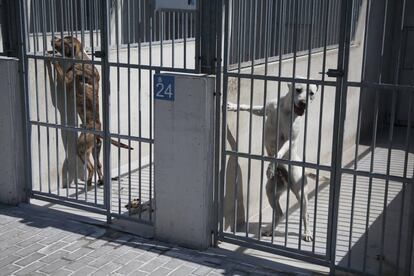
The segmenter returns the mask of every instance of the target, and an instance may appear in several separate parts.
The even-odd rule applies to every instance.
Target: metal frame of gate
[[[339,35],[337,68],[326,69],[326,55],[327,51],[326,36],[329,20],[324,21],[325,43],[321,50],[323,57],[323,70],[330,77],[334,77],[337,81],[327,80],[324,73],[318,80],[310,78],[310,58],[313,53],[312,44],[312,20],[310,24],[308,47],[303,56],[308,56],[309,60],[306,79],[294,77],[297,73],[296,63],[298,56],[297,50],[298,22],[299,11],[298,7],[300,0],[291,1],[290,4],[295,6],[293,15],[284,14],[287,1],[238,1],[240,6],[245,5],[247,10],[253,14],[253,18],[240,19],[244,9],[232,10],[232,0],[224,0],[224,37],[223,86],[221,137],[221,165],[220,184],[216,187],[219,192],[218,203],[218,221],[217,240],[227,242],[246,247],[278,254],[330,267],[331,273],[342,270],[358,273],[367,273],[367,253],[370,204],[372,193],[373,180],[378,179],[385,181],[385,191],[383,213],[386,217],[387,208],[388,182],[395,181],[402,184],[403,200],[404,205],[406,185],[413,185],[414,181],[407,173],[408,154],[410,145],[410,112],[412,112],[412,92],[409,99],[410,103],[408,111],[408,126],[406,131],[404,176],[394,175],[390,170],[391,153],[395,116],[396,90],[414,91],[414,85],[399,85],[397,77],[394,83],[382,82],[381,76],[377,81],[367,81],[365,77],[367,43],[370,12],[372,1],[368,1],[365,13],[363,56],[361,81],[353,81],[348,79],[350,52],[352,45],[352,33],[356,28],[353,24],[355,19],[354,0],[340,0]],[[239,147],[240,110],[236,112],[236,132],[232,138],[235,148],[227,149],[228,117],[227,106],[229,91],[229,81],[232,77],[236,83],[236,104],[240,105],[241,81],[250,82],[250,109],[253,104],[253,95],[264,92],[262,105],[266,106],[267,82],[277,83],[278,103],[280,98],[281,83],[300,83],[308,85],[315,84],[322,87],[322,98],[326,87],[336,87],[331,159],[331,165],[320,165],[321,126],[319,124],[318,153],[317,162],[301,162],[265,156],[263,134],[261,140],[262,149],[261,154],[252,154],[252,114],[249,115],[249,126],[248,151],[242,151]],[[274,231],[270,241],[263,241],[261,236],[262,216],[262,198],[264,182],[264,161],[302,167],[302,176],[306,167],[315,170],[318,178],[320,172],[330,172],[329,193],[329,209],[325,254],[316,254],[314,241],[311,252],[302,250],[301,245],[302,222],[300,218],[297,248],[287,247],[288,215],[286,217],[284,245],[274,244]],[[371,154],[371,163],[369,171],[359,170],[357,162],[350,168],[345,166],[342,162],[345,120],[346,116],[348,88],[361,88],[361,93],[368,89],[375,89],[375,118],[370,149],[373,153],[376,146],[379,104],[378,99],[381,90],[393,90],[391,120],[387,148],[388,152],[386,173],[376,173],[373,168],[374,160],[374,153]],[[351,219],[354,217],[356,185],[357,177],[369,177],[369,186],[365,232],[366,236],[364,246],[363,267],[357,269],[350,267],[350,256],[347,265],[338,265],[336,261],[338,226],[338,213],[342,178],[345,174],[352,175],[353,181]],[[247,207],[242,207],[247,213],[244,223],[239,232],[237,222],[239,174],[238,167],[234,168],[235,172],[234,187],[229,192],[234,194],[230,216],[234,216],[230,230],[225,229],[224,215],[226,186],[228,182],[226,174],[227,158],[235,158],[235,165],[241,159],[247,160]],[[276,75],[268,73],[270,32],[276,31],[278,44],[284,39],[282,27],[276,30],[270,27],[272,18],[282,21],[287,16],[293,16],[293,50],[290,57],[293,61],[293,71],[289,77],[281,75],[281,65],[284,58],[282,45],[280,44],[278,57],[279,67]],[[251,165],[253,161],[261,162],[260,196],[258,232],[254,238],[249,231],[249,196],[251,177]],[[260,41],[264,44],[264,59],[256,60],[255,46],[257,42],[254,35],[260,29],[264,34]],[[411,265],[413,237],[413,226],[408,226],[409,237],[405,263],[408,270]],[[360,140],[362,107],[360,101],[358,111],[355,160],[359,157],[358,144]],[[239,27],[238,41],[234,41],[231,35],[233,23]],[[381,253],[384,253],[385,217],[382,223]],[[249,53],[242,52],[246,38],[251,37]],[[254,91],[254,81],[264,83],[264,90]],[[328,15],[330,10],[329,1],[322,1],[322,7]],[[379,256],[379,274],[383,274],[384,259]],[[399,244],[401,243],[403,207],[401,207]],[[400,260],[397,256],[396,274],[410,272],[399,270]],[[289,214],[289,189],[287,189],[287,204],[284,214]],[[256,73],[254,67],[261,64],[265,73]],[[313,0],[307,2],[313,12],[317,1]],[[351,221],[348,250],[351,251],[352,225]],[[231,66],[230,60],[238,55],[237,64]],[[243,34],[249,31],[239,29],[251,25],[248,36]],[[385,12],[382,16],[387,17],[388,1],[385,1]],[[238,22],[232,22],[233,14],[238,13]],[[306,142],[307,116],[306,112],[304,141]],[[386,37],[386,21],[381,34]],[[261,4],[263,13],[255,13]],[[322,121],[322,100],[319,120]],[[398,49],[398,54],[403,49],[400,42]],[[316,180],[316,197],[318,192],[318,180]],[[257,26],[259,19],[255,19],[259,17],[263,25]],[[242,72],[242,68],[249,68],[249,72]],[[401,27],[405,14],[401,14]],[[250,56],[249,62],[244,60],[245,56]],[[302,213],[303,198],[299,208]],[[272,230],[276,224],[272,218]],[[236,49],[233,55],[229,54],[232,49]],[[316,220],[312,229],[314,236]],[[314,214],[316,216],[317,211],[315,202]],[[400,244],[398,246],[398,256],[400,255]],[[264,115],[262,128],[264,132]],[[394,75],[397,76],[398,66]],[[281,22],[276,26],[282,26]],[[384,50],[384,44],[380,46]]]
[[[153,121],[152,78],[154,73],[162,71],[193,73],[199,72],[199,17],[193,12],[171,11],[155,11],[150,0],[70,0],[20,0],[18,4],[19,24],[19,55],[21,59],[22,86],[25,95],[27,155],[26,170],[30,197],[105,215],[109,223],[113,217],[153,225],[154,192],[153,187]],[[71,66],[76,64],[97,66],[100,73],[100,82],[102,89],[100,102],[102,129],[85,127],[78,116],[76,89],[69,91],[65,85],[59,87],[53,64],[57,62]],[[69,156],[69,147],[83,134],[101,135],[102,139],[103,188],[98,188],[97,162],[93,162],[94,170],[92,184],[89,189],[86,184],[87,164],[79,173],[77,156]],[[54,37],[69,36],[78,38],[91,59],[80,59],[51,52],[50,40]],[[117,148],[117,153],[111,155],[111,139],[135,147],[134,152]],[[72,180],[68,179],[69,169],[61,169],[61,161],[74,163],[76,174]],[[174,52],[178,55],[180,50],[185,63],[178,65]],[[124,208],[136,198],[138,199],[136,209]],[[190,43],[194,49],[194,56],[189,60],[187,54]],[[86,111],[85,89],[83,89],[83,115]],[[92,155],[99,155],[95,139]],[[132,121],[132,111],[136,109],[136,121]],[[131,167],[133,153],[137,168]],[[116,116],[117,128],[110,125]],[[93,116],[99,116],[97,111],[94,103]],[[124,109],[121,98],[129,104]],[[47,62],[52,63],[52,70],[48,69]],[[171,58],[167,57],[166,51],[172,52]],[[59,108],[58,98],[64,102]],[[133,99],[138,102],[131,108]],[[127,114],[122,122],[120,116]],[[62,158],[62,143],[65,148]],[[85,83],[85,72],[81,80]],[[143,53],[149,53],[149,60]],[[118,172],[111,176],[114,169]],[[145,152],[148,160],[144,160]],[[82,172],[85,180],[81,180]],[[72,141],[67,137],[72,135]],[[56,171],[51,170],[55,165]]]

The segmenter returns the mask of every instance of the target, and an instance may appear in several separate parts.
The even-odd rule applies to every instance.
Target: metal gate
[[[404,60],[405,52],[413,46],[411,33],[407,31],[408,18],[414,7],[406,1],[391,1],[325,0],[285,0],[235,1],[224,1],[223,99],[221,137],[221,158],[218,219],[218,240],[328,266],[332,272],[343,270],[358,273],[396,275],[410,273],[413,241],[413,143],[411,139],[414,71],[403,80],[403,68],[412,68],[412,61]],[[396,122],[397,102],[404,106],[403,124]],[[277,156],[284,143],[287,153]],[[397,99],[405,94],[405,103]]]
[[[90,0],[20,0],[20,33],[27,118],[27,172],[31,182],[30,197],[107,215],[107,219],[120,218],[152,225],[154,220],[153,157],[153,103],[152,78],[155,71],[198,72],[198,26],[196,13],[177,11],[155,11],[152,0],[116,0],[112,1]]]

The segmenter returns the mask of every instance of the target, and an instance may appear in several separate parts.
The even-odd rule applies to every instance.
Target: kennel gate
[[[329,266],[331,271],[340,270],[378,274],[384,273],[407,274],[411,264],[413,223],[412,206],[413,163],[411,130],[413,82],[400,80],[401,70],[412,68],[401,60],[408,53],[411,29],[404,25],[404,19],[413,9],[411,2],[343,0],[278,0],[238,1],[224,0],[215,12],[219,19],[223,11],[223,45],[219,43],[216,57],[219,62],[223,51],[223,67],[217,67],[217,88],[222,84],[222,110],[218,110],[217,120],[222,119],[221,134],[216,139],[220,162],[216,161],[216,180],[217,223],[215,239]],[[147,0],[84,1],[80,0],[20,0],[20,35],[27,117],[27,169],[32,184],[31,197],[104,214],[109,218],[120,217],[152,225],[152,103],[151,78],[154,71],[199,72],[200,26],[199,13],[159,12],[154,14]],[[313,118],[318,127],[309,127],[308,110],[305,117],[302,151],[303,161],[276,159],[265,155],[262,130],[264,122],[242,113],[230,114],[226,111],[226,102],[266,104],[268,94],[274,98],[281,97],[286,83],[316,84],[320,86],[319,113]],[[86,129],[78,123],[73,93],[53,82],[55,73],[48,70],[44,61],[75,62],[70,58],[47,54],[51,37],[68,35],[79,37],[92,60],[75,60],[79,65],[93,64],[101,69],[103,130]],[[316,175],[315,192],[311,192],[311,222],[314,241],[309,244],[300,239],[302,223],[299,219],[302,201],[294,207],[288,191],[284,204],[289,214],[284,221],[282,235],[263,238],[260,231],[264,220],[273,225],[262,209],[265,205],[263,195],[266,164],[271,161],[310,170]],[[70,142],[76,141],[78,133],[92,133],[104,137],[103,159],[105,182],[103,189],[96,187],[96,174],[91,190],[86,189],[81,175],[87,168],[78,166],[79,161]],[[390,34],[395,35],[394,55],[398,61],[389,80],[383,75],[386,53],[389,48],[385,42]],[[389,234],[387,211],[397,216],[394,258],[386,252],[390,247],[384,237]],[[115,149],[109,143],[110,138],[132,145],[137,156],[134,161],[133,153]],[[380,226],[379,250],[375,251],[368,236],[378,221]],[[135,198],[139,198],[136,217],[122,207]],[[388,117],[381,113],[380,104],[384,102],[383,95],[387,95],[391,104]],[[317,137],[313,157],[306,142],[311,135]],[[353,135],[347,135],[353,110],[356,115]],[[124,106],[134,100],[140,112],[131,117],[131,105]],[[380,130],[385,124],[386,142],[382,148]],[[355,50],[359,48],[359,57],[358,70],[354,70]],[[378,168],[377,155],[386,159],[384,168]],[[354,143],[351,155],[344,148],[352,139]],[[369,44],[375,32],[379,29],[380,39]],[[247,203],[245,208],[243,188],[247,188]],[[342,203],[350,193],[349,206]],[[363,144],[367,132],[373,137]],[[220,43],[222,29],[218,28],[217,37]],[[324,110],[328,103],[332,103],[333,110]],[[372,207],[380,201],[380,212]],[[371,55],[372,45],[380,50]],[[405,117],[399,114],[401,107],[405,108]],[[148,192],[145,200],[142,194],[146,186]],[[138,183],[135,191],[132,185],[134,178]],[[120,109],[129,115],[121,118]],[[65,181],[72,185],[62,189]],[[393,14],[397,21],[390,25]],[[356,214],[362,209],[363,219]],[[365,104],[372,100],[373,108]],[[261,141],[257,147],[252,140]],[[134,177],[133,166],[138,168]],[[305,78],[297,78],[300,72]],[[243,138],[247,145],[243,148]]]
[[[221,157],[219,197],[217,240],[328,266],[331,272],[342,271],[378,275],[409,275],[412,261],[413,227],[413,140],[411,136],[414,86],[412,76],[402,80],[402,65],[410,42],[406,19],[414,6],[408,2],[341,0],[332,1],[318,0],[287,0],[239,1],[225,0],[224,4],[223,97],[221,135]],[[265,106],[269,100],[282,98],[287,83],[317,84],[320,88],[313,107],[309,105],[306,110],[299,147],[300,160],[294,160],[290,151],[287,159],[278,159],[267,156],[264,145],[265,115],[257,117],[244,111],[227,112],[227,103]],[[311,171],[316,180],[309,182],[310,219],[314,241],[307,243],[301,239],[302,228],[303,197],[296,201],[289,189],[282,201],[282,208],[285,215],[270,237],[263,237],[261,231],[265,225],[275,229],[274,211],[268,205],[265,192],[266,166],[270,162],[300,167],[303,173]],[[386,114],[379,106],[388,102],[392,104]],[[405,112],[398,119],[398,108],[404,108]],[[387,56],[398,61],[389,66]]]
[[[23,69],[27,127],[27,168],[30,181],[30,197],[106,215],[108,221],[117,218],[153,225],[154,218],[153,159],[153,104],[152,77],[155,72],[172,72],[193,73],[198,72],[199,65],[198,58],[199,36],[197,12],[173,11],[155,11],[152,0],[116,0],[112,1],[90,0],[19,0],[19,9],[21,52]],[[91,65],[96,67],[100,75],[98,99],[93,99],[92,105],[86,101],[85,94],[76,96],[76,89],[59,83],[54,65],[57,61],[68,68],[76,64],[81,65],[83,70],[79,82],[83,84],[92,78],[95,92],[95,76],[85,75],[85,67]],[[96,171],[98,164],[93,157],[99,154],[96,139],[90,157],[94,171],[91,185],[87,185],[88,168],[77,155],[76,142],[83,133],[102,136],[103,187],[98,185],[99,176]],[[74,57],[76,47],[61,56],[52,49],[51,38],[70,36],[77,38],[90,58]],[[94,123],[91,129],[81,123],[81,118],[88,110],[93,112],[93,118],[98,118],[101,112],[102,130]],[[111,146],[111,139],[128,145],[132,150]],[[83,103],[77,103],[80,98]],[[86,153],[82,158],[87,159]]]

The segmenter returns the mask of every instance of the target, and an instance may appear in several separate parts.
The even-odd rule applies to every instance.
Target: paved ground
[[[71,220],[57,213],[43,212],[31,207],[8,207],[0,205],[0,275],[106,275],[110,274],[117,275],[247,275],[283,275],[287,274],[260,267],[256,263],[242,262],[213,252],[198,252],[142,238],[93,225]]]

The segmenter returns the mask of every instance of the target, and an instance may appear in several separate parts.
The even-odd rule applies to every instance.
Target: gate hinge
[[[106,52],[100,51],[95,51],[93,55],[96,57],[100,58],[104,58],[106,56],[105,53]]]
[[[328,69],[328,72],[327,70],[326,74],[328,77],[336,78],[344,76],[344,71],[341,69]]]

